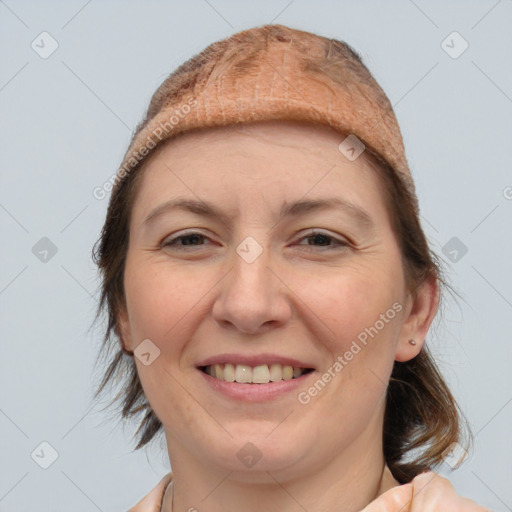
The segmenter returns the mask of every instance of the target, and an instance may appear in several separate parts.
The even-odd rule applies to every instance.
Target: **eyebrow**
[[[289,203],[285,202],[281,208],[278,221],[288,217],[298,217],[314,211],[323,211],[329,209],[342,209],[367,229],[371,230],[376,227],[371,217],[365,210],[345,199],[334,197],[328,198],[300,200]],[[145,226],[158,217],[173,210],[178,209],[184,210],[199,215],[210,218],[221,220],[224,224],[228,224],[232,217],[208,201],[183,198],[175,198],[164,203],[152,210],[143,222],[143,226]]]

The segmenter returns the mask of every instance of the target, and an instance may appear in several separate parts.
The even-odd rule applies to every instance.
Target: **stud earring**
[[[409,344],[414,346],[418,343],[413,339],[411,339],[410,341],[409,339]]]

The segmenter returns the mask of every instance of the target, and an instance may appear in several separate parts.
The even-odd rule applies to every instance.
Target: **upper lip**
[[[256,355],[238,354],[233,354],[225,353],[206,358],[197,364],[197,367],[208,366],[216,364],[221,364],[230,363],[235,365],[239,364],[242,365],[255,366],[267,364],[279,364],[284,366],[289,365],[297,368],[314,369],[312,365],[291,357],[281,356],[276,354],[266,353]]]

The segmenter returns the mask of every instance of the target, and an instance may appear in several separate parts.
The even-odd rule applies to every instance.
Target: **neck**
[[[255,471],[256,467],[252,469],[251,482],[239,477],[235,472],[207,465],[193,457],[176,440],[168,436],[169,459],[176,462],[172,465],[173,481],[164,498],[162,512],[190,512],[208,508],[209,512],[223,512],[227,510],[241,510],[245,512],[259,512],[263,510],[279,510],[283,512],[294,512],[300,509],[310,512],[358,512],[385,491],[399,484],[393,477],[384,461],[381,436],[376,434],[382,431],[382,423],[375,421],[375,425],[369,424],[367,429],[344,450],[320,466],[314,467],[309,465],[304,473],[291,477],[289,472],[273,471]]]

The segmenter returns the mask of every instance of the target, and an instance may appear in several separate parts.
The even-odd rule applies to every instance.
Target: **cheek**
[[[198,304],[200,297],[206,293],[207,289],[201,291],[204,285],[198,277],[192,280],[181,278],[179,269],[166,267],[158,264],[144,266],[135,264],[127,270],[125,277],[125,286],[128,309],[130,313],[131,329],[136,344],[147,338],[151,339],[162,351],[177,348],[176,343],[168,343],[168,340],[177,340],[182,339],[177,334],[186,324],[185,318]]]
[[[400,276],[394,268],[376,263],[371,265],[348,265],[342,270],[327,269],[316,273],[315,279],[305,276],[298,283],[301,297],[308,307],[302,311],[310,311],[309,316],[320,327],[316,337],[330,355],[326,361],[323,375],[329,380],[327,393],[322,392],[321,407],[331,407],[334,403],[339,406],[336,419],[345,418],[346,406],[353,413],[366,418],[372,413],[379,398],[383,396],[394,363],[396,339],[401,325]],[[332,379],[324,373],[330,373]]]
[[[385,272],[381,272],[376,268],[353,267],[337,272],[331,270],[317,273],[314,279],[306,277],[298,285],[303,299],[325,328],[323,340],[339,350],[348,349],[352,340],[356,340],[361,333],[360,340],[364,341],[364,333],[377,323],[377,330],[387,333],[393,331],[390,324],[397,323],[398,316],[392,306],[400,297],[393,276]],[[383,323],[381,315],[387,320]]]
[[[183,276],[179,269],[154,263],[145,266],[142,260],[128,265],[125,277],[125,287],[127,303],[130,316],[130,327],[135,347],[145,339],[149,339],[158,347],[159,355],[147,366],[135,357],[137,372],[146,397],[157,416],[164,424],[177,414],[183,424],[192,424],[197,421],[194,411],[193,401],[186,398],[188,394],[184,392],[183,375],[180,374],[180,357],[195,325],[191,319],[201,304],[200,299],[211,287],[208,282],[196,276],[192,279]]]

